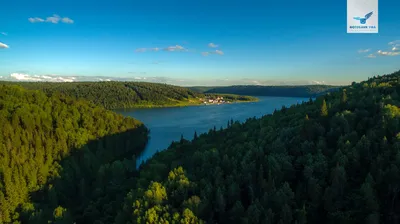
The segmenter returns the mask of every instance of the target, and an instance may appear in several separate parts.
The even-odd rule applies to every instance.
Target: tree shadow
[[[41,189],[30,194],[31,201],[35,207],[18,207],[21,223],[112,223],[118,211],[122,206],[124,198],[130,189],[134,187],[135,178],[137,174],[136,165],[136,159],[144,150],[148,140],[148,129],[143,125],[133,129],[123,132],[117,134],[109,135],[90,141],[81,147],[73,149],[70,154],[62,159],[56,169],[59,173],[56,178],[50,179]]]

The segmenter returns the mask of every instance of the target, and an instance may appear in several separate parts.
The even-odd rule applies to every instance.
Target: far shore
[[[253,96],[251,100],[241,100],[233,101],[229,103],[217,104],[203,104],[205,103],[201,101],[197,102],[193,103],[195,102],[189,103],[191,102],[185,103],[170,104],[166,105],[136,105],[132,107],[114,108],[110,110],[114,110],[133,109],[142,109],[161,108],[171,108],[180,107],[199,106],[208,106],[213,105],[218,106],[226,104],[248,103],[254,102],[258,102],[259,100],[258,98],[254,97]]]

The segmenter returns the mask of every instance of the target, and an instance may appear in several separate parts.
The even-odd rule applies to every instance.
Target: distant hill
[[[219,88],[218,87],[210,86],[195,86],[191,87],[186,87],[189,89],[195,92],[199,93],[203,93],[215,88]]]
[[[48,95],[59,93],[78,99],[85,99],[97,105],[100,105],[108,109],[134,108],[151,107],[160,107],[179,106],[198,105],[204,102],[200,99],[206,96],[216,96],[212,93],[206,94],[195,92],[187,88],[165,84],[141,82],[126,82],[108,81],[106,82],[20,82],[0,82],[0,84],[9,84],[18,85],[31,90],[41,90]],[[255,101],[257,98],[251,97],[230,95],[223,95],[232,102],[245,101]]]
[[[186,88],[164,84],[140,82],[112,82],[77,82],[65,83],[43,82],[11,82],[14,84],[22,86],[28,89],[41,90],[48,94],[51,94],[57,92],[76,98],[86,99],[87,100],[98,105],[101,105],[108,109],[143,107],[175,106],[180,105],[198,104],[200,102],[196,97],[200,95]]]
[[[313,97],[324,94],[330,91],[336,90],[341,87],[325,85],[314,85],[292,86],[269,86],[247,85],[236,85],[238,86],[215,87],[199,87],[201,86],[193,87],[188,87],[193,91],[201,93],[210,93],[233,94],[255,96],[271,96],[294,97]]]

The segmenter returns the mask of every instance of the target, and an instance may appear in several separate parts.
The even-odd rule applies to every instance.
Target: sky
[[[161,82],[184,86],[191,85],[222,85],[245,84],[275,85],[284,84],[316,84],[320,83],[340,85],[363,80],[375,75],[387,74],[400,69],[400,20],[398,16],[400,0],[379,0],[379,34],[347,34],[346,23],[346,1],[284,0],[277,1],[259,0],[238,1],[179,0],[132,0],[94,1],[90,0],[48,1],[15,0],[0,2],[0,79],[40,81],[115,80],[131,80]]]

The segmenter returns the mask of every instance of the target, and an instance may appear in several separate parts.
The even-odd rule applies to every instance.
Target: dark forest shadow
[[[31,201],[34,205],[35,209],[19,208],[20,220],[24,223],[48,223],[49,220],[53,223],[112,223],[117,212],[121,207],[123,200],[127,193],[134,185],[134,179],[137,174],[136,167],[136,159],[144,150],[148,140],[148,130],[143,124],[137,128],[113,135],[108,135],[98,139],[90,141],[83,146],[77,149],[73,149],[70,154],[59,162],[59,177],[49,180],[46,185],[39,190],[31,193]]]

